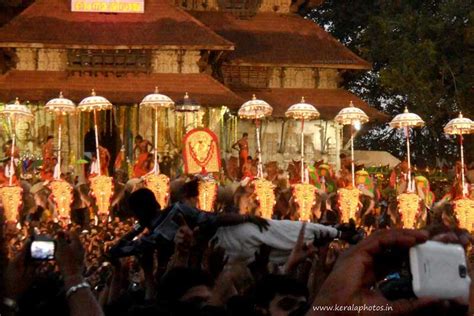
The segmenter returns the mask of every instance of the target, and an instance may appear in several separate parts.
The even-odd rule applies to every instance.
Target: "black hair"
[[[309,294],[307,288],[304,284],[297,280],[288,276],[284,275],[280,275],[270,274],[271,275],[264,276],[257,284],[255,288],[255,303],[260,306],[267,307],[273,298],[278,294],[282,295],[286,295],[303,296],[307,298]]]
[[[135,136],[135,140],[143,140],[143,137],[142,136],[138,134],[138,135]]]
[[[166,301],[175,302],[179,301],[180,299],[190,288],[203,285],[211,288],[214,286],[214,282],[209,274],[201,270],[184,267],[178,267],[172,269],[165,274],[160,281],[160,297]]]
[[[249,135],[247,134],[249,133],[245,132],[242,134],[244,138],[245,137]]]
[[[159,204],[156,200],[154,195],[152,191],[146,188],[141,188],[132,193],[128,199],[129,208],[132,212],[138,219],[142,223],[148,223],[152,220],[156,213],[160,208]]]
[[[54,138],[54,136],[50,135],[48,136],[47,137],[46,141],[50,141],[49,140]]]

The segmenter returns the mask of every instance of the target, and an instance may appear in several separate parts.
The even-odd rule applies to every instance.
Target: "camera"
[[[40,236],[36,236],[34,240],[31,242],[30,249],[30,258],[34,260],[43,261],[54,260],[55,256],[56,246],[56,242],[48,237]]]

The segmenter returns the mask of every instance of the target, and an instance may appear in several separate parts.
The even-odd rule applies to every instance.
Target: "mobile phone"
[[[443,299],[451,299],[458,298],[468,302],[471,279],[468,274],[465,253],[463,247],[457,244],[449,244],[433,241],[426,241],[428,242],[410,248],[409,252],[413,291],[417,297],[429,297]]]
[[[448,300],[456,298],[461,300],[467,303],[471,280],[468,274],[465,253],[461,245],[453,244],[448,244],[435,241],[428,241],[413,247],[408,250],[390,249],[383,254],[383,260],[380,260],[374,267],[377,275],[377,270],[382,270],[384,278],[377,284],[379,289],[387,299],[391,300],[428,297]]]
[[[30,255],[31,259],[36,260],[43,261],[54,260],[55,256],[56,245],[54,240],[33,240],[30,247]]]

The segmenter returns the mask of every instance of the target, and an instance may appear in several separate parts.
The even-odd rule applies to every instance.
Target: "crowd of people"
[[[1,226],[2,315],[301,315],[345,315],[374,313],[400,315],[465,315],[472,312],[474,306],[464,299],[447,300],[416,298],[413,294],[390,301],[379,286],[386,276],[397,272],[404,260],[386,256],[388,250],[397,249],[406,254],[407,249],[428,239],[461,244],[464,248],[471,268],[473,256],[471,232],[459,228],[451,203],[466,188],[460,188],[454,171],[452,187],[446,183],[429,186],[426,177],[414,179],[414,190],[420,197],[421,212],[416,224],[417,230],[402,229],[403,220],[397,212],[396,193],[408,187],[405,164],[381,177],[359,170],[357,184],[362,193],[360,209],[354,222],[341,223],[341,213],[337,199],[337,188],[346,185],[348,175],[344,160],[342,172],[336,176],[327,165],[320,163],[310,167],[309,182],[317,187],[318,196],[309,222],[298,222],[298,210],[291,195],[291,184],[300,181],[301,174],[265,167],[265,176],[275,184],[276,202],[273,219],[261,219],[249,180],[253,176],[245,140],[235,145],[244,153],[240,155],[241,173],[233,178],[229,172],[220,181],[215,212],[202,212],[197,207],[199,179],[183,175],[171,180],[170,205],[160,206],[153,195],[138,178],[125,182],[122,175],[115,178],[115,191],[108,218],[97,217],[95,201],[87,184],[65,177],[74,187],[70,219],[58,219],[50,189],[42,180],[35,183],[19,181],[23,189],[23,202],[18,223],[9,222]],[[30,244],[38,237],[55,240],[55,259],[46,261],[34,260],[30,253]],[[137,139],[137,148],[141,157],[134,171],[141,172],[149,156],[146,140]]]

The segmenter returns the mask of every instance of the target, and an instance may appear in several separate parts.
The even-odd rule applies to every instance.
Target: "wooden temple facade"
[[[72,12],[70,0],[36,0],[30,6],[0,29],[0,47],[11,60],[10,65],[0,77],[0,102],[7,103],[17,98],[28,103],[36,118],[34,123],[19,122],[16,129],[23,152],[39,153],[41,141],[56,131],[54,118],[43,110],[43,105],[62,91],[64,96],[78,103],[90,94],[92,89],[115,104],[114,110],[99,114],[102,141],[114,155],[123,144],[131,159],[134,135],[139,134],[152,141],[152,110],[138,108],[138,103],[157,86],[160,92],[176,100],[182,99],[186,92],[203,107],[197,115],[162,111],[159,117],[160,125],[159,152],[168,154],[179,151],[183,131],[196,125],[210,127],[219,137],[224,158],[232,154],[230,147],[245,132],[250,132],[250,154],[255,152],[252,122],[237,120],[236,113],[241,104],[250,99],[253,93],[274,107],[274,115],[262,124],[263,160],[285,162],[299,158],[299,124],[283,118],[286,109],[303,97],[320,111],[322,117],[305,125],[306,152],[308,161],[324,159],[337,167],[339,151],[342,147],[341,127],[333,122],[333,117],[351,101],[366,112],[373,121],[384,117],[355,95],[340,87],[341,77],[344,71],[364,71],[370,69],[370,65],[350,51],[313,22],[291,13],[291,0],[249,0],[245,1],[225,0],[145,0],[145,12],[141,14]],[[88,150],[84,140],[92,127],[90,114],[83,113],[68,118],[65,127],[67,135],[63,154],[70,166]],[[0,144],[9,138],[9,127],[3,121],[0,127]]]

